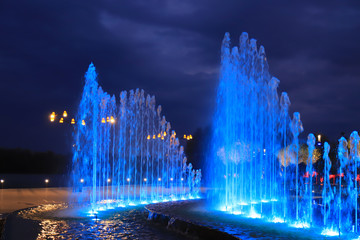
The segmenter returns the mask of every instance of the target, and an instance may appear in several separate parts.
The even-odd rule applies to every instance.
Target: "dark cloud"
[[[50,1],[40,0],[30,1],[17,0],[0,2],[0,49],[1,109],[0,128],[1,136],[0,147],[23,147],[38,150],[53,150],[64,153],[70,149],[71,129],[65,126],[52,126],[48,121],[48,113],[66,109],[74,115],[82,91],[83,75],[91,61],[95,62],[99,75],[99,82],[108,93],[119,95],[119,91],[142,87],[147,92],[155,95],[167,118],[178,133],[186,133],[209,124],[211,120],[220,60],[220,46],[223,35],[227,30],[232,36],[232,42],[236,45],[241,32],[246,31],[261,44],[265,46],[272,74],[281,80],[279,91],[288,91],[292,104],[291,111],[300,111],[306,132],[322,132],[335,139],[343,131],[357,130],[360,119],[359,107],[360,71],[360,7],[358,1],[209,1],[172,0],[124,1]]]

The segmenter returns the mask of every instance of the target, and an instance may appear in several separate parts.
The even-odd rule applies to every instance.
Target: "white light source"
[[[147,180],[147,178],[144,178],[145,183]]]
[[[128,183],[130,180],[130,178],[127,178]]]
[[[161,178],[158,178],[158,181],[161,181]]]
[[[84,181],[84,179],[80,179],[80,182],[83,183]]]
[[[45,179],[45,183],[49,183],[49,179]]]
[[[181,178],[181,182],[182,181],[185,179]]]
[[[107,182],[111,182],[111,181],[110,177],[108,180],[107,178]]]
[[[3,183],[4,183],[4,179],[1,179],[0,182]]]
[[[170,181],[173,181],[173,178],[170,178]]]

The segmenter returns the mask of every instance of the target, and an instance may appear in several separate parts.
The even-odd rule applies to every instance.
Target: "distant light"
[[[54,122],[56,114],[54,113],[56,112],[52,112],[50,115],[50,121],[53,122]]]
[[[110,177],[108,180],[107,178],[107,182],[111,182],[111,181]]]
[[[3,179],[1,179],[0,182],[3,183],[6,181]]]
[[[106,119],[107,122],[110,122],[110,118],[108,116]]]
[[[60,118],[59,123],[63,123],[63,118]]]
[[[192,135],[190,133],[189,138],[192,139],[193,139]]]
[[[115,122],[115,120],[113,116],[111,116],[110,121],[110,123],[114,124]]]
[[[147,180],[147,178],[144,178],[145,183]]]
[[[173,181],[173,178],[170,178],[170,181]]]
[[[80,182],[83,183],[84,181],[84,179],[80,179]]]
[[[73,118],[72,117],[71,124],[75,124],[75,119]]]
[[[63,116],[65,119],[68,115],[66,111],[63,112]]]
[[[157,138],[156,137],[156,135],[153,135],[153,139]]]
[[[86,125],[85,120],[82,120],[82,125],[85,126]]]
[[[181,178],[181,182],[182,181],[185,179]]]
[[[49,179],[45,179],[45,183],[49,183]]]
[[[163,136],[166,136],[168,134],[165,132],[164,131]]]
[[[127,178],[128,183],[130,180],[130,178]]]
[[[187,139],[187,136],[185,135],[182,137],[185,139]]]
[[[321,142],[321,135],[320,134],[316,137],[318,137],[318,142]]]
[[[151,138],[151,136],[149,134],[147,137],[147,140],[150,140]]]
[[[102,118],[101,122],[104,123],[106,123],[105,118]]]
[[[190,136],[186,136],[188,137],[185,139],[190,140]]]
[[[161,181],[161,178],[158,178],[158,181]]]
[[[157,137],[160,138],[161,136],[160,132]]]

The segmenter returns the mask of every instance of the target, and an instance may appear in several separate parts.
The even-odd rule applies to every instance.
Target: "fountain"
[[[359,136],[356,131],[351,134],[349,143],[350,153],[346,139],[340,138],[338,152],[339,167],[338,172],[340,176],[338,181],[335,185],[336,176],[330,174],[332,163],[329,157],[330,145],[325,141],[323,151],[323,158],[324,166],[321,189],[314,187],[313,177],[315,174],[313,166],[315,149],[320,147],[315,144],[315,137],[312,133],[308,135],[307,146],[307,159],[301,162],[306,165],[306,172],[300,171],[299,153],[300,147],[299,136],[303,129],[299,113],[295,112],[291,121],[288,113],[290,102],[287,93],[282,93],[279,100],[277,89],[279,80],[270,75],[266,57],[264,47],[257,48],[256,40],[248,38],[248,33],[243,33],[240,37],[239,46],[231,47],[230,35],[226,32],[221,49],[221,67],[213,125],[212,140],[212,145],[208,155],[207,181],[211,187],[209,195],[209,209],[217,210],[247,218],[260,218],[266,221],[280,222],[290,227],[314,229],[326,236],[356,236],[358,232],[358,178],[357,170],[359,158]],[[329,182],[333,178],[333,183]]]
[[[87,188],[82,197],[77,199],[80,203],[90,201],[93,210],[105,208],[111,208],[120,206],[151,203],[199,197],[199,184],[201,176],[201,172],[193,170],[191,163],[187,164],[184,148],[179,144],[179,140],[176,136],[176,132],[171,130],[171,126],[161,114],[161,106],[156,107],[154,96],[145,95],[144,91],[139,89],[120,92],[120,104],[116,103],[115,97],[103,91],[97,82],[97,75],[94,65],[91,63],[85,75],[85,84],[77,116],[74,134],[73,177],[73,182],[75,189]]]

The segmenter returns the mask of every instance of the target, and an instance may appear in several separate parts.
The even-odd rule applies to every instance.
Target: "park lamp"
[[[2,184],[6,181],[3,179],[1,179],[0,182]]]
[[[63,123],[63,118],[60,118],[59,123]]]
[[[163,134],[164,137],[166,137],[167,133],[166,134],[166,130]]]
[[[105,118],[102,118],[101,123],[106,123]]]
[[[157,137],[160,138],[161,136],[160,132]]]
[[[151,136],[149,134],[147,137],[147,140],[150,140],[151,138]]]
[[[156,139],[156,135],[153,135],[153,139]]]
[[[110,118],[108,116],[106,119],[107,122],[110,122]]]
[[[85,126],[86,125],[85,120],[82,120],[82,125]]]
[[[63,113],[63,117],[66,118],[68,116],[67,111],[64,111]]]
[[[73,118],[72,117],[71,124],[75,124],[75,119]]]
[[[49,179],[45,179],[45,183],[48,184],[49,183]]]
[[[110,177],[109,179],[108,177],[107,182],[110,183],[111,181]]]
[[[187,139],[187,135],[184,135],[183,138],[186,139]]]

